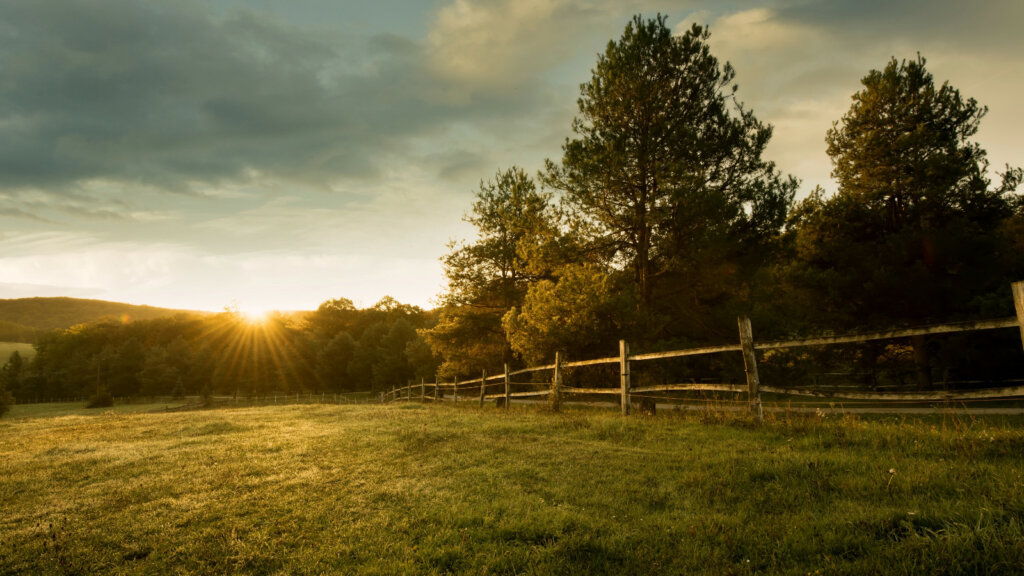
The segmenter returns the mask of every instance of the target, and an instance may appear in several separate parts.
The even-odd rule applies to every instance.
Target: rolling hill
[[[0,299],[0,341],[15,342],[33,342],[38,335],[51,330],[67,328],[75,325],[112,317],[134,320],[144,320],[176,315],[180,313],[195,313],[190,311],[136,305],[107,301],[61,297],[37,298]]]

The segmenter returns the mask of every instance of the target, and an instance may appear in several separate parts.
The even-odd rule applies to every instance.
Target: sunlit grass
[[[170,413],[96,413],[0,420],[0,502],[0,573],[156,574],[171,573],[318,574],[484,573],[577,574],[918,573],[1015,573],[1024,560],[1021,519],[1024,508],[1024,428],[1019,419],[977,420],[952,415],[925,421],[772,415],[762,427],[737,416],[712,413],[623,419],[608,412],[570,411],[560,416],[517,407],[509,415],[492,408],[411,405],[309,406],[305,405]]]

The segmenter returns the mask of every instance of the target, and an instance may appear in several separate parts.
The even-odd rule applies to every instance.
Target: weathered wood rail
[[[947,334],[1000,329],[1019,328],[1024,347],[1024,282],[1016,282],[1011,285],[1017,317],[930,325],[883,331],[776,341],[755,342],[749,318],[738,318],[739,344],[713,346],[630,355],[627,341],[620,341],[619,355],[594,359],[566,362],[560,353],[556,353],[555,363],[510,371],[507,363],[501,374],[489,376],[484,372],[480,378],[470,380],[413,384],[381,394],[381,400],[413,399],[413,389],[417,388],[419,400],[440,400],[440,395],[450,390],[456,403],[460,400],[460,390],[467,401],[472,389],[477,389],[480,407],[487,400],[496,400],[507,409],[514,398],[548,397],[557,411],[564,395],[619,395],[623,415],[629,415],[631,396],[662,392],[723,392],[746,393],[749,410],[761,416],[761,392],[808,397],[874,401],[950,401],[1024,397],[1024,386],[954,391],[873,392],[782,387],[761,384],[757,369],[757,352],[793,348],[850,344],[927,335]],[[731,384],[670,384],[630,388],[630,363],[729,352],[742,352],[747,384],[743,385]],[[571,387],[563,385],[562,374],[566,368],[620,364],[620,387]],[[548,371],[553,372],[549,382],[512,382],[511,377]],[[503,392],[488,394],[488,387],[503,382]],[[532,388],[528,390],[512,391],[512,386]],[[433,396],[426,394],[429,386]]]

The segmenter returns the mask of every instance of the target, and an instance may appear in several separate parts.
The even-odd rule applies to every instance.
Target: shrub
[[[109,392],[103,391],[94,395],[87,401],[86,408],[94,408],[109,407],[113,406],[114,402],[113,398]]]

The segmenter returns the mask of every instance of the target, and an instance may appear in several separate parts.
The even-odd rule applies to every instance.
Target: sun
[[[264,308],[252,306],[241,306],[237,309],[239,313],[244,320],[251,324],[262,324],[267,321],[270,311]]]

